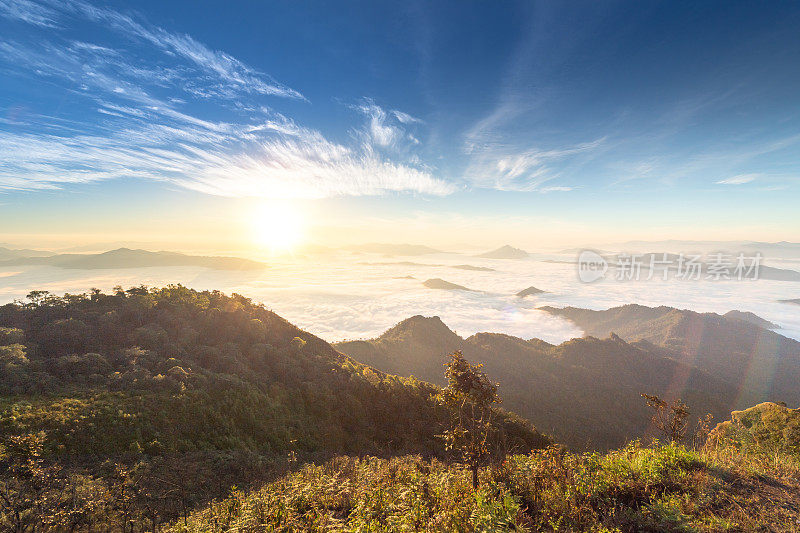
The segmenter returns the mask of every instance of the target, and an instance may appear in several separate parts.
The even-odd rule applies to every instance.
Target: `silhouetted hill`
[[[108,269],[183,266],[196,266],[221,270],[258,270],[267,268],[266,264],[246,259],[233,257],[203,256],[195,256],[172,252],[154,252],[135,249],[121,248],[102,253],[94,254],[61,254],[44,257],[26,257],[0,262],[0,265],[47,265],[71,269]]]
[[[479,257],[495,259],[523,259],[528,257],[529,255],[526,251],[507,245],[505,245],[497,249],[479,255]]]
[[[476,271],[481,271],[486,272],[495,271],[495,269],[487,267],[469,265],[463,264],[465,265],[453,265],[452,268],[463,270]]]
[[[739,409],[765,401],[785,401],[791,403],[800,403],[800,390],[796,385],[800,380],[800,343],[748,321],[712,313],[700,313],[663,306],[654,308],[632,304],[600,311],[569,307],[561,309],[550,307],[539,308],[555,315],[569,319],[589,335],[604,336],[614,332],[629,341],[645,340],[670,351],[674,359],[698,368],[741,389],[739,399],[732,409]]]
[[[784,303],[788,303],[800,305],[800,298],[796,299],[788,299],[780,300],[780,302]]]
[[[800,272],[789,269],[784,269],[762,265],[759,269],[758,279],[782,281],[800,281]]]
[[[606,339],[589,338],[575,339],[556,346],[534,338],[529,341],[504,334],[479,333],[464,340],[453,332],[437,317],[427,318],[417,316],[403,321],[376,339],[335,344],[337,349],[364,363],[382,370],[415,377],[443,385],[442,367],[449,352],[461,349],[467,358],[484,364],[485,371],[497,381],[506,407],[526,417],[555,436],[557,440],[578,448],[611,447],[642,434],[648,428],[650,412],[640,399],[640,392],[650,391],[668,397],[679,395],[699,413],[709,411],[718,416],[727,416],[738,389],[698,369],[672,359],[667,351],[648,343],[628,344],[616,335]],[[680,383],[680,390],[674,390],[675,383]]]
[[[0,247],[0,261],[6,261],[29,257],[45,257],[55,255],[51,252],[29,249],[17,249],[5,247]]]
[[[431,289],[446,290],[454,290],[473,291],[473,290],[463,286],[449,282],[439,278],[433,278],[426,280],[423,284],[424,286]]]
[[[465,265],[449,265],[441,264],[421,263],[409,261],[395,261],[393,262],[360,262],[359,264],[369,265],[392,266],[410,266],[433,267],[447,267],[461,270],[478,271],[495,271],[495,269],[485,267],[463,264]]]
[[[527,296],[541,294],[547,292],[532,286],[517,292],[516,296],[523,298]]]

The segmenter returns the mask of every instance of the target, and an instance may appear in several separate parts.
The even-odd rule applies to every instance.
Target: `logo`
[[[583,250],[578,257],[578,276],[581,282],[590,283],[598,280],[604,277],[608,269],[608,264],[606,260],[596,252],[589,250]]]

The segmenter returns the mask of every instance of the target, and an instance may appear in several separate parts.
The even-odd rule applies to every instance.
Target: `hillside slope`
[[[480,489],[474,490],[464,469],[411,456],[389,460],[338,458],[323,465],[309,465],[251,493],[237,492],[175,524],[172,532],[277,531],[321,531],[340,532],[363,531],[513,531],[530,532],[575,531],[642,533],[750,531],[786,532],[797,531],[800,520],[800,486],[797,476],[800,471],[796,459],[782,457],[780,461],[727,449],[692,451],[676,445],[645,448],[636,443],[604,455],[593,454],[575,455],[556,449],[510,457],[503,463],[482,472]]]
[[[696,367],[740,388],[740,395],[731,409],[740,409],[765,401],[784,401],[791,404],[800,404],[800,388],[796,387],[800,379],[800,343],[754,323],[752,315],[749,322],[732,315],[724,316],[713,313],[700,313],[663,306],[654,308],[632,304],[601,311],[596,311],[569,307],[561,309],[546,306],[541,309],[574,322],[589,335],[606,336],[613,332],[628,341],[646,340],[669,350],[677,360]]]
[[[628,344],[616,335],[605,339],[590,338],[575,339],[556,346],[537,339],[527,340],[503,334],[480,333],[464,339],[455,334],[437,317],[414,316],[401,322],[376,339],[337,343],[336,347],[356,360],[387,372],[416,377],[442,385],[441,369],[449,352],[461,349],[467,358],[484,364],[486,372],[499,383],[505,406],[529,419],[564,443],[577,448],[607,448],[620,445],[628,439],[640,436],[648,429],[650,413],[639,397],[643,391],[670,397],[681,396],[698,415],[710,412],[716,416],[726,416],[737,394],[736,388],[698,369],[674,360],[665,350],[647,343]]]
[[[0,305],[0,482],[8,481],[5,450],[21,450],[22,464],[29,465],[31,451],[41,443],[41,461],[75,469],[81,475],[113,482],[114,478],[105,465],[117,463],[138,473],[130,482],[147,493],[164,499],[142,505],[162,506],[162,516],[172,516],[187,500],[174,501],[176,477],[195,503],[226,494],[230,487],[258,480],[258,473],[293,460],[322,458],[337,454],[389,456],[406,453],[434,456],[443,454],[443,446],[437,435],[447,423],[447,414],[434,398],[438,391],[433,385],[380,372],[349,359],[326,342],[298,328],[272,312],[242,296],[171,286],[159,289],[135,288],[113,294],[68,295],[58,297],[44,293],[31,293],[29,303]],[[510,449],[529,450],[551,442],[514,414],[498,412],[497,426]]]
[[[731,419],[718,424],[711,434],[712,440],[745,449],[754,449],[771,453],[788,453],[800,456],[800,409],[792,409],[780,404],[765,402],[741,411],[735,411],[731,413]]]

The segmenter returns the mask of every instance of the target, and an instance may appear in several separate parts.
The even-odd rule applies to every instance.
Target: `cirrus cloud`
[[[752,182],[759,178],[762,175],[755,173],[749,174],[741,174],[731,177],[720,180],[714,183],[724,185],[740,185]]]
[[[0,190],[29,190],[61,188],[67,185],[126,178],[158,181],[209,194],[242,197],[303,198],[374,195],[398,192],[444,195],[454,191],[453,185],[433,176],[410,150],[416,140],[405,128],[420,120],[398,110],[388,112],[368,98],[355,107],[365,118],[352,128],[356,142],[347,144],[331,141],[314,128],[306,127],[271,109],[263,99],[274,98],[308,102],[302,93],[249,66],[229,54],[209,47],[190,36],[167,31],[138,17],[82,1],[64,3],[47,0],[0,0],[0,17],[29,28],[14,39],[0,37],[0,74],[10,79],[44,81],[78,102],[83,110],[66,121],[42,114],[31,114],[24,124],[4,119],[0,124]],[[111,31],[117,37],[105,43],[74,39],[73,25],[94,25],[93,37]]]

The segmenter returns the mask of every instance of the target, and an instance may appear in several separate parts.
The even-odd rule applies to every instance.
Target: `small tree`
[[[647,405],[654,410],[651,420],[656,428],[661,432],[663,436],[671,442],[680,443],[685,438],[688,425],[688,420],[690,413],[688,406],[680,399],[675,400],[670,404],[655,395],[649,395],[643,392],[642,397],[646,399]]]
[[[492,431],[493,405],[502,402],[497,393],[497,385],[491,382],[482,370],[482,364],[473,365],[466,361],[459,350],[449,355],[450,359],[446,366],[445,374],[449,385],[439,393],[439,399],[448,408],[451,418],[451,425],[443,434],[447,450],[459,453],[461,460],[472,472],[473,487],[477,489],[479,468],[487,461],[491,454],[490,439]]]

